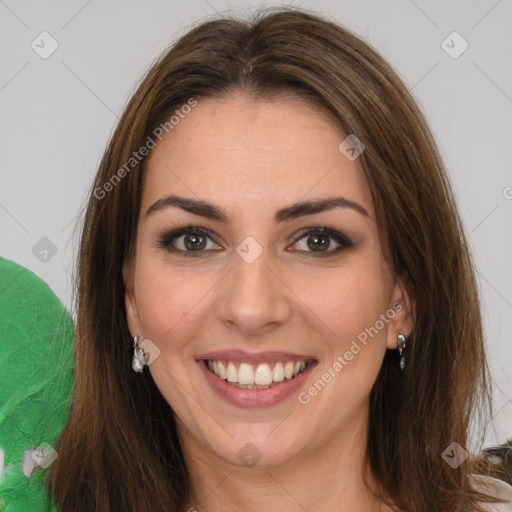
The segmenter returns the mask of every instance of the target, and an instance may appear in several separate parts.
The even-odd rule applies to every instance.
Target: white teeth
[[[263,363],[256,366],[246,363],[240,363],[238,369],[236,365],[231,361],[224,363],[218,360],[207,360],[207,367],[220,378],[234,384],[251,389],[266,388],[274,382],[276,383],[293,378],[305,369],[307,365],[305,361],[290,361],[285,363],[277,362],[272,369],[269,364]]]
[[[276,382],[280,382],[284,380],[284,368],[282,362],[277,362],[273,370],[272,376],[272,380]]]
[[[227,378],[228,382],[238,382],[238,373],[236,368],[232,362],[229,362],[227,370]]]
[[[238,383],[247,385],[248,384],[254,384],[255,382],[254,370],[253,370],[252,366],[246,363],[241,363],[238,372]]]
[[[272,383],[272,374],[269,365],[265,363],[266,364],[260,364],[257,368],[255,374],[254,380],[256,384],[263,385],[268,385]]]
[[[217,375],[222,379],[225,380],[227,376],[226,368],[225,367],[223,363],[219,361],[218,364],[218,371]]]
[[[284,368],[284,374],[287,379],[288,379],[292,378],[293,374],[294,366],[293,362],[287,362]]]

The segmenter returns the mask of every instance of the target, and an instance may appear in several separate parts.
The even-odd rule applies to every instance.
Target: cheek
[[[325,279],[316,280],[304,279],[296,285],[302,290],[301,294],[305,301],[327,326],[333,331],[332,335],[342,341],[355,336],[367,327],[372,326],[389,307],[387,300],[389,293],[384,275],[376,265],[372,266],[367,262],[362,262],[335,270],[326,275]]]
[[[305,324],[306,330],[322,332],[322,339],[328,339],[332,354],[343,353],[354,339],[377,321],[389,306],[386,276],[376,258],[375,251],[369,250],[356,254],[345,263],[329,269],[290,270],[282,277],[294,294],[285,289],[281,291],[283,299],[289,301],[296,316],[302,317],[298,321]],[[138,260],[136,287],[138,312],[143,335],[162,345],[168,350],[175,352],[186,345],[185,339],[193,337],[198,325],[205,324],[216,303],[215,284],[221,282],[222,272],[214,272],[206,267],[185,268],[167,264],[148,252],[141,250]],[[384,338],[385,328],[371,339]]]
[[[367,260],[339,270],[330,277],[328,286],[324,286],[323,290],[313,294],[311,309],[319,316],[328,328],[329,350],[331,356],[315,378],[320,378],[331,366],[331,374],[335,374],[331,391],[325,394],[322,399],[327,401],[333,399],[341,393],[345,397],[347,408],[355,407],[367,396],[379,371],[386,348],[386,335],[389,318],[383,321],[381,315],[385,315],[389,307],[388,300],[389,291],[387,287],[389,283],[378,265],[372,265]],[[351,390],[350,399],[346,395],[346,390]],[[324,376],[330,380],[329,375]]]
[[[183,279],[184,273],[178,269],[172,269],[168,267],[160,266],[154,262],[142,262],[138,271],[136,287],[137,301],[140,322],[145,336],[163,343],[183,327],[184,321],[193,318],[195,307],[206,292],[204,279]]]

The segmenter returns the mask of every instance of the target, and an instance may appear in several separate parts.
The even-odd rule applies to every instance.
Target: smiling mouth
[[[311,366],[316,364],[316,360],[281,361],[270,364],[266,363],[256,364],[252,364],[241,362],[221,360],[203,359],[203,362],[209,371],[232,386],[244,389],[268,389],[293,379],[304,372]]]

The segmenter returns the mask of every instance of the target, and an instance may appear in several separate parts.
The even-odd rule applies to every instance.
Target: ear
[[[390,305],[390,310],[396,313],[389,323],[387,332],[386,347],[389,349],[397,349],[397,334],[403,334],[407,340],[412,332],[414,325],[414,321],[416,314],[416,302],[410,292],[405,279],[400,278],[395,281],[392,293],[392,299]]]
[[[136,334],[140,333],[140,329],[134,284],[135,279],[134,278],[135,271],[134,266],[130,261],[126,261],[123,265],[123,278],[125,289],[125,310],[128,327],[133,337]]]

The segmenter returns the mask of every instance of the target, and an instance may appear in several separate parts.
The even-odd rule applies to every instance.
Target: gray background
[[[1,132],[0,255],[24,265],[48,283],[69,311],[72,306],[72,279],[77,237],[72,233],[100,159],[117,118],[140,78],[160,52],[193,24],[218,12],[243,15],[261,6],[277,6],[285,3],[211,0],[180,1],[28,1],[0,0],[0,128]],[[512,2],[508,0],[431,0],[335,0],[288,2],[330,16],[365,38],[394,66],[420,103],[433,130],[446,163],[475,258],[481,291],[488,349],[494,387],[495,416],[486,431],[486,446],[512,437],[512,357],[510,334],[512,327],[512,154]],[[38,37],[45,30],[58,42],[58,49],[45,60],[31,47],[33,41],[47,52],[51,40]],[[459,53],[463,42],[449,35],[457,31],[470,47],[455,59],[444,50]],[[49,238],[56,254],[39,252],[49,243],[41,238]]]

